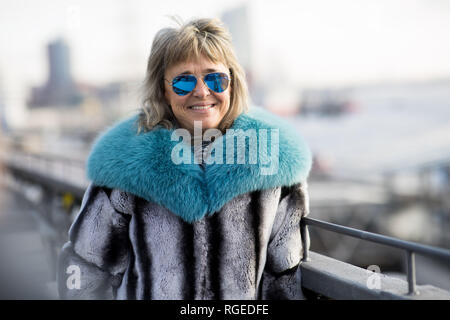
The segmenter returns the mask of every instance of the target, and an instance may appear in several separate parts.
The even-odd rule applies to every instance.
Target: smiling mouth
[[[209,105],[197,105],[189,106],[188,109],[197,110],[206,110],[214,107],[215,105],[216,104],[211,104]]]

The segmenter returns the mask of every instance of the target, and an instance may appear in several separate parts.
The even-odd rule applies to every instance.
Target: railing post
[[[309,256],[309,254],[310,240],[308,227],[305,221],[305,219],[301,219],[300,226],[301,235],[303,246],[303,256],[302,261],[303,261],[307,262],[311,260]]]
[[[412,251],[408,250],[406,251],[407,257],[407,267],[408,287],[408,294],[411,295],[416,295],[420,293],[416,290],[416,282],[415,261],[415,253]]]

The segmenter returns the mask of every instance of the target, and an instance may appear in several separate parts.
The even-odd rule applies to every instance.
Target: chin
[[[204,119],[196,119],[192,121],[201,121],[202,123],[202,129],[216,128],[220,122],[214,119],[206,119],[202,118]]]
[[[207,129],[217,128],[219,124],[220,123],[212,122],[205,121],[202,123],[202,127],[204,130]]]

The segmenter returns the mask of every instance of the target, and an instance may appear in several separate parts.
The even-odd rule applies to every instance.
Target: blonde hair
[[[215,63],[222,63],[229,69],[231,77],[231,87],[230,106],[219,125],[218,129],[223,131],[231,126],[236,117],[248,110],[249,99],[247,86],[245,78],[245,72],[238,62],[231,41],[231,35],[218,19],[196,19],[180,25],[179,28],[164,28],[157,33],[153,41],[147,67],[147,71],[143,87],[143,101],[138,121],[139,130],[148,131],[159,125],[167,129],[173,129],[176,119],[170,107],[166,101],[164,93],[164,76],[166,69],[180,62],[191,61],[203,56]]]

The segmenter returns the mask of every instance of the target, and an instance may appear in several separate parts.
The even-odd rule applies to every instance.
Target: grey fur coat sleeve
[[[91,184],[86,191],[80,211],[69,231],[69,241],[64,246],[59,256],[58,267],[58,290],[61,299],[114,299],[116,286],[120,284],[121,278],[127,266],[129,249],[128,234],[128,226],[129,216],[116,210],[109,199],[115,196],[113,190],[108,196],[107,189],[96,187]]]
[[[283,197],[280,201],[270,239],[267,251],[267,259],[262,278],[261,285],[261,298],[271,300],[292,300],[305,299],[302,289],[301,282],[301,273],[300,264],[303,257],[303,244],[300,229],[300,219],[309,214],[309,201],[306,182],[293,186],[290,192]]]

